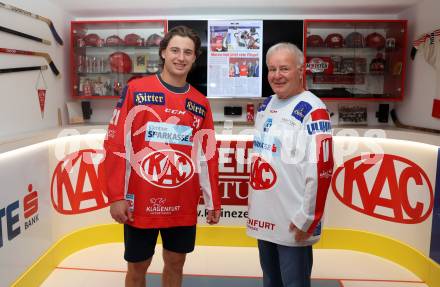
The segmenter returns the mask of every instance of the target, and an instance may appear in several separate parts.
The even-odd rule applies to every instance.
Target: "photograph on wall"
[[[351,125],[367,125],[368,121],[367,116],[367,107],[364,105],[358,105],[360,104],[353,105],[349,105],[343,104],[338,106],[338,121],[339,125],[344,125],[342,124]]]
[[[208,97],[231,97],[238,98],[261,97],[262,81],[261,75],[262,71],[261,63],[262,61],[262,36],[263,30],[262,21],[208,21],[208,82],[207,93]]]

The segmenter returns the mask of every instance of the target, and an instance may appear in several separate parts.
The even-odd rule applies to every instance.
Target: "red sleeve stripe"
[[[315,206],[314,218],[312,223],[307,231],[309,233],[313,233],[315,229],[321,220],[324,212],[327,195],[331,181],[333,166],[334,165],[332,152],[333,148],[332,137],[328,135],[318,135],[316,139],[317,165],[317,192]]]
[[[326,109],[318,109],[314,111],[311,114],[312,121],[323,120],[330,120],[329,115]]]

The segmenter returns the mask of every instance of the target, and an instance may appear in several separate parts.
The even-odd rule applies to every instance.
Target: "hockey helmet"
[[[324,47],[324,41],[321,36],[317,35],[311,35],[307,37],[307,46],[310,47]]]
[[[161,43],[162,38],[161,36],[155,33],[153,34],[151,34],[147,39],[145,44],[147,47],[151,47],[156,46],[156,47],[160,46],[160,41]]]
[[[97,47],[100,46],[101,38],[96,34],[88,34],[83,38],[85,46]]]
[[[325,40],[326,47],[335,48],[341,48],[343,47],[344,39],[342,35],[337,33],[332,33],[327,36]]]
[[[384,37],[380,34],[376,32],[372,32],[374,33],[369,34],[366,39],[366,43],[367,47],[373,48],[379,50],[383,49],[385,46],[386,41]]]
[[[130,58],[126,53],[120,52],[114,52],[116,53],[112,53],[109,57],[109,61],[111,69],[112,72],[123,73],[130,73],[132,69],[132,62]]]
[[[366,45],[365,44],[364,38],[362,34],[358,32],[352,32],[346,36],[345,41],[345,46],[351,48],[362,48]]]
[[[132,33],[131,34],[127,34],[124,38],[125,45],[128,46],[142,46],[143,42],[143,40],[139,35]]]
[[[106,45],[109,46],[122,46],[124,45],[124,41],[118,36],[116,35],[112,35],[106,38]]]

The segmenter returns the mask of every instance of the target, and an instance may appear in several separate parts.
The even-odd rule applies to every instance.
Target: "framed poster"
[[[208,75],[207,96],[213,98],[248,98],[261,97],[262,91],[262,54],[263,32],[263,21],[208,21]]]

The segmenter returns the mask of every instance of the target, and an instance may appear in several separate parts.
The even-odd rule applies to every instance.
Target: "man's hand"
[[[209,224],[213,225],[218,223],[220,218],[220,210],[208,210],[208,212],[206,222]]]
[[[289,230],[290,232],[294,232],[295,234],[295,240],[299,242],[304,241],[311,237],[312,234],[305,232],[296,227],[293,223],[290,223]]]
[[[120,200],[112,203],[111,202],[110,209],[110,213],[113,219],[117,222],[122,224],[127,222],[128,221],[133,221],[133,214],[129,209],[129,205],[127,201],[125,200]]]

